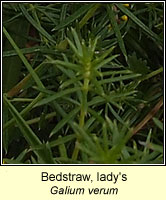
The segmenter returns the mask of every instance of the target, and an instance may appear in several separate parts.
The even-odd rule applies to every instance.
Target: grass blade
[[[18,55],[24,64],[27,68],[29,72],[38,86],[39,87],[43,88],[44,87],[38,76],[34,71],[32,67],[27,60],[16,44],[9,34],[5,28],[6,27],[3,27],[3,31],[5,35],[13,47],[16,51]]]
[[[36,53],[40,52],[44,54],[44,53],[56,55],[60,55],[57,53],[57,50],[49,49],[45,47],[41,46],[34,46],[36,47],[24,48],[20,49],[20,50],[23,54],[27,54]],[[8,51],[4,51],[2,57],[3,55],[3,59],[4,57],[17,56],[17,52],[14,50],[10,50]]]
[[[92,16],[94,16],[95,11],[102,5],[100,4],[96,3],[98,4],[96,4],[91,8],[89,10],[86,14],[81,20],[79,23],[79,28],[81,29],[87,22]]]
[[[44,36],[51,42],[54,44],[56,44],[56,43],[52,38],[39,24],[31,17],[23,4],[19,4],[21,10],[24,15],[31,24]]]
[[[15,119],[21,131],[21,132],[29,144],[32,148],[37,148],[35,147],[42,144],[38,137],[35,134],[32,130],[27,124],[26,122],[14,107],[7,98],[5,93],[3,96],[4,100],[4,101],[8,107],[11,113]],[[35,151],[39,158],[45,163],[54,163],[53,158],[52,160],[51,156],[49,157],[45,157],[45,154],[46,152],[42,150],[37,150]]]
[[[81,7],[81,8],[77,10],[74,14],[71,15],[63,21],[57,26],[52,30],[55,31],[56,31],[63,28],[64,27],[68,25],[75,20],[88,11],[93,5],[94,4],[90,4],[82,6]]]
[[[21,116],[23,116],[28,113],[37,102],[42,99],[44,95],[42,94],[44,93],[39,93],[39,94],[26,108],[20,112]],[[15,122],[15,118],[12,118],[12,119],[5,123],[3,127],[3,131],[7,130],[6,129],[11,127]]]
[[[149,35],[153,38],[160,42],[162,45],[162,42],[160,38],[152,31],[144,24],[132,13],[126,8],[122,5],[120,4],[116,4],[117,7],[125,14],[133,21],[142,29]]]
[[[123,38],[122,38],[120,30],[116,20],[116,17],[112,8],[112,6],[108,5],[107,6],[107,10],[109,17],[110,20],[116,36],[119,44],[119,46],[127,62],[127,54],[124,43]]]

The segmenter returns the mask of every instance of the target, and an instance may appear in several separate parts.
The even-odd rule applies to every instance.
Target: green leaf
[[[124,43],[119,27],[117,23],[115,15],[113,9],[112,9],[113,7],[109,5],[107,5],[107,10],[109,17],[110,20],[115,34],[116,35],[119,46],[127,62],[127,54]]]
[[[79,10],[78,8],[78,10],[74,12],[75,13],[71,15],[64,20],[52,30],[55,31],[56,31],[63,28],[64,27],[68,25],[75,20],[88,11],[93,5],[94,4],[90,4],[82,6],[81,6]]]
[[[67,121],[73,120],[73,117],[77,114],[80,109],[80,107],[78,107],[73,110],[62,119],[55,127],[51,132],[50,137],[55,134],[67,123],[69,122]]]
[[[102,67],[113,60],[119,56],[120,55],[114,55],[110,57],[106,59],[105,59],[95,66],[96,69],[98,69]]]
[[[72,33],[75,41],[76,47],[77,45],[77,50],[80,56],[82,57],[83,55],[82,46],[79,39],[77,34],[75,30],[76,29],[71,28]]]
[[[20,112],[21,116],[23,116],[27,114],[39,100],[41,100],[43,97],[44,96],[43,93],[39,93],[39,95],[29,104],[27,104],[29,105]],[[12,118],[12,119],[5,123],[3,127],[3,130],[7,130],[6,129],[11,127],[15,122],[15,118]]]
[[[160,42],[161,44],[162,42],[158,36],[152,31],[143,23],[130,11],[121,4],[115,4],[118,8],[132,20],[142,29],[149,35],[153,38]]]
[[[46,63],[55,64],[56,65],[60,65],[68,68],[69,69],[73,69],[71,70],[77,71],[81,70],[81,67],[79,65],[71,63],[70,62],[57,60],[49,59],[50,60],[46,61]]]
[[[64,144],[64,143],[60,144],[59,143],[59,148],[60,156],[66,158],[68,158],[67,154],[67,150],[65,145]],[[59,136],[59,138],[62,138],[62,136]]]
[[[115,46],[114,46],[110,48],[104,52],[101,56],[96,58],[92,63],[92,65],[97,65],[95,64],[99,63],[105,59],[115,48]]]
[[[159,127],[163,132],[163,124],[160,120],[155,117],[153,117],[153,120],[157,127]]]
[[[71,48],[75,54],[76,54],[78,58],[82,58],[81,57],[80,51],[79,53],[77,49],[75,46],[71,41],[69,38],[66,38]]]
[[[71,88],[58,92],[55,94],[47,97],[38,102],[35,106],[35,107],[50,103],[51,102],[57,99],[66,95],[77,91],[81,89],[80,87],[75,87],[77,88]]]
[[[163,154],[163,148],[164,150],[163,145],[158,145],[153,143],[149,143],[147,146],[147,148],[152,149],[154,151],[155,151],[159,152]]]
[[[57,50],[49,49],[44,46],[45,47],[41,46],[36,46],[38,47],[34,46],[36,47],[25,48],[21,48],[20,51],[24,54],[36,53],[40,52],[44,54],[48,54],[59,55]],[[3,51],[3,57],[17,56],[18,55],[16,51],[14,50],[9,50],[7,51]]]
[[[10,35],[5,28],[4,26],[3,28],[3,32],[13,47],[16,51],[18,55],[27,68],[29,72],[35,81],[38,86],[42,88],[44,87],[41,81],[38,76],[35,72],[32,67],[27,60],[16,44],[13,39],[12,39]]]
[[[26,150],[22,151],[16,159],[19,163],[23,162],[25,160],[23,160],[28,152],[28,149],[24,149]]]
[[[96,11],[101,5],[102,4],[98,4],[98,3],[94,5],[93,6],[93,7],[89,9],[89,10],[86,14],[81,20],[79,23],[80,30],[84,25],[85,25],[90,18],[94,16],[94,14]]]
[[[75,132],[79,139],[82,140],[82,139],[86,141],[91,147],[95,148],[96,146],[94,142],[90,136],[85,132],[84,128],[79,126],[76,122],[73,123],[75,131]]]
[[[56,43],[53,39],[51,35],[46,32],[35,20],[31,17],[23,4],[19,4],[19,6],[22,12],[27,19],[37,30],[51,42],[54,44],[56,44]]]
[[[144,75],[148,73],[150,71],[148,65],[147,67],[147,62],[146,60],[138,59],[135,52],[133,52],[133,54],[128,56],[128,63],[130,70],[136,73],[142,74]]]
[[[123,124],[125,127],[126,125],[126,124],[122,119],[116,112],[108,102],[108,106],[111,112],[117,120]]]
[[[77,82],[83,79],[83,77],[78,77],[76,78],[70,79],[62,83],[62,85],[60,85],[60,88],[63,89],[67,87],[72,84],[74,84],[72,85],[79,83]]]
[[[76,138],[76,135],[74,134],[70,134],[72,135],[66,135],[68,136],[61,137],[55,140],[50,142],[49,145],[50,143],[50,147],[56,147],[57,146],[68,142],[71,141]]]
[[[116,77],[105,79],[104,79],[100,81],[102,84],[106,83],[110,83],[119,81],[131,79],[136,78],[141,76],[141,74],[130,74],[132,75],[127,75]]]
[[[10,159],[4,158],[3,161],[7,164],[25,164],[15,159]]]
[[[20,128],[21,132],[29,144],[32,148],[37,148],[35,147],[42,144],[38,137],[36,135],[28,125],[26,122],[14,107],[7,98],[6,95],[6,94],[3,95],[4,101],[8,107],[10,111],[17,123],[19,128]],[[38,150],[34,152],[38,155],[38,158],[44,163],[54,163],[53,158],[47,154],[46,149]]]
[[[30,145],[34,146],[42,143],[40,141],[38,138],[35,134],[26,123],[25,121],[14,107],[7,98],[6,95],[6,94],[3,95],[4,101],[10,110],[10,111],[17,122],[24,136]]]

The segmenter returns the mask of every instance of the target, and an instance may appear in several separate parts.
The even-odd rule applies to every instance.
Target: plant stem
[[[87,101],[87,97],[88,93],[89,83],[90,82],[89,77],[85,77],[84,80],[84,84],[82,89],[83,91],[82,102],[81,107],[80,118],[79,122],[79,126],[82,128],[84,127],[85,119],[85,117],[87,113],[87,106],[88,108]],[[76,160],[78,156],[79,150],[78,143],[79,145],[79,139],[76,140],[76,141],[74,150],[72,155],[72,159]]]
[[[163,72],[163,67],[160,67],[160,68],[148,74],[140,80],[142,81],[152,78],[154,76],[155,76],[160,73]]]
[[[85,115],[86,117],[87,111],[87,95],[88,93],[89,79],[87,78],[84,79],[83,91],[83,95],[81,108],[80,119],[79,123],[80,127],[83,127],[84,125]]]
[[[25,122],[29,125],[36,123],[40,121],[40,117],[35,118],[27,121]],[[47,114],[45,117],[46,120],[52,118],[56,116],[58,114],[56,112],[52,112],[52,113]]]

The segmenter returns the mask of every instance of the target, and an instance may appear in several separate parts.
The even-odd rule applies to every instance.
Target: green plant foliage
[[[7,70],[3,64],[3,85],[5,89],[3,93],[3,163],[8,164],[116,164],[162,164],[164,139],[163,132],[163,78],[162,74],[163,70],[163,3],[131,3],[129,7],[125,7],[122,3],[57,3],[51,2],[35,3],[11,3],[7,2],[2,4],[3,17],[3,40],[9,46],[3,45],[3,58],[4,64],[9,59],[9,67],[12,59],[13,69]],[[21,25],[24,21],[26,34],[22,35],[16,31],[14,35],[9,25],[14,23],[19,20]],[[18,35],[21,39],[19,43],[17,39]]]
[[[128,62],[129,66],[131,70],[137,73],[143,74],[144,75],[148,73],[150,71],[148,65],[147,67],[147,62],[146,60],[138,59],[135,52],[130,56],[129,54],[128,59],[129,57]]]

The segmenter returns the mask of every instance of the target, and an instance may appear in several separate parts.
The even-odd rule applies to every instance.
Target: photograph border
[[[0,158],[1,161],[0,166],[93,166],[123,166],[164,166],[166,165],[165,162],[165,147],[166,143],[165,138],[165,1],[1,1],[1,154]],[[120,3],[158,3],[160,2],[164,4],[164,46],[163,44],[164,48],[163,54],[164,53],[163,72],[163,88],[164,92],[163,97],[164,102],[163,106],[164,112],[164,122],[163,120],[164,127],[163,132],[164,136],[163,147],[163,164],[5,164],[3,163],[2,152],[2,146],[3,148],[2,142],[3,138],[2,136],[3,128],[2,130],[3,125],[2,123],[3,119],[2,114],[2,104],[3,100],[2,93],[2,57],[3,59],[2,52],[2,33],[3,35],[2,26],[2,4],[5,3],[9,3],[7,2],[21,3],[43,3],[47,2],[56,3],[84,3],[85,2],[90,3],[107,3],[111,2]]]

